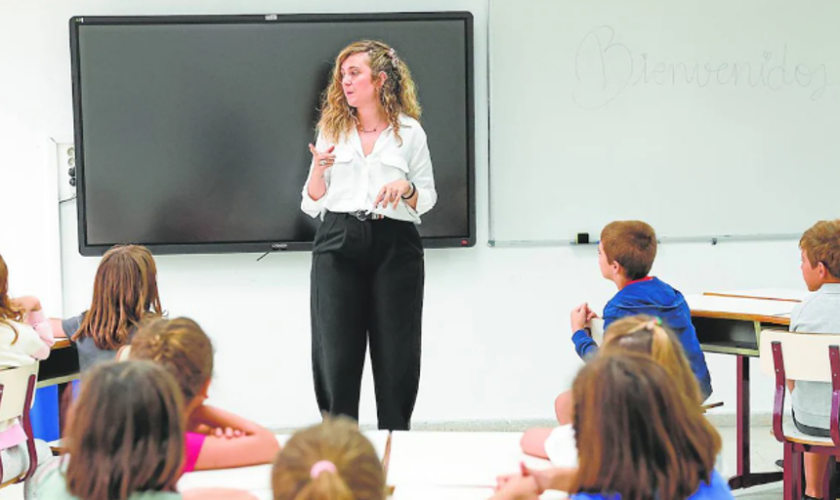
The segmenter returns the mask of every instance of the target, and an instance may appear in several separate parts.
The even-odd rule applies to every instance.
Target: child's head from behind
[[[213,371],[213,348],[210,339],[196,322],[188,318],[177,318],[173,319],[155,318],[141,325],[131,344],[130,359],[135,360],[141,359],[153,361],[162,365],[173,375],[181,390],[187,406],[195,405],[204,399]]]
[[[78,398],[70,414],[67,432],[64,439],[70,459],[66,473],[66,482],[69,492],[76,497],[91,500],[127,500],[132,493],[148,491],[174,491],[181,474],[184,450],[184,432],[182,398],[173,377],[161,367],[145,360],[121,363],[108,363],[95,367],[85,378]]]
[[[386,496],[384,472],[375,450],[371,444],[359,431],[355,422],[345,418],[328,418],[322,423],[295,433],[277,457],[272,471],[272,484],[275,500],[384,500]]]
[[[10,320],[15,321],[23,321],[23,313],[12,306],[11,299],[8,294],[8,276],[9,278],[8,268],[1,254],[0,257],[0,324]]]
[[[800,245],[802,260],[801,268],[803,277],[809,290],[816,291],[826,282],[835,282],[840,280],[840,219],[818,222],[804,233],[800,240]]]
[[[656,256],[657,246],[656,236],[652,227],[643,221],[614,221],[604,227],[601,233],[599,248],[599,264],[603,276],[608,279],[614,279],[615,275],[620,275],[629,280],[635,280],[643,278],[649,274]]]
[[[611,354],[602,353],[581,370],[573,384],[574,417],[573,424],[577,440],[588,444],[578,449],[579,471],[571,492],[618,492],[624,500],[640,500],[644,498],[687,498],[695,492],[701,480],[709,481],[716,457],[721,447],[720,437],[702,414],[700,406],[681,393],[666,370],[649,356],[631,351]]]
[[[645,315],[636,315],[619,319],[610,324],[604,335],[604,344],[602,352],[606,354],[619,353],[623,351],[630,351],[649,355],[667,371],[678,390],[698,403],[703,401],[697,381],[679,341],[660,319]]]
[[[155,261],[147,248],[137,245],[121,245],[110,248],[103,256],[97,269],[91,306],[74,338],[92,336],[99,348],[115,350],[128,343],[131,331],[150,313],[160,316],[161,308],[158,292]]]

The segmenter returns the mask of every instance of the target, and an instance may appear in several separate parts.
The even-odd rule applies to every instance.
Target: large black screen
[[[393,46],[409,66],[416,82],[439,196],[437,206],[424,217],[419,229],[427,247],[472,246],[475,238],[473,90],[472,71],[472,15],[464,12],[413,14],[163,17],[74,17],[70,21],[74,100],[80,253],[93,256],[118,243],[141,243],[158,253],[197,253],[309,249],[319,222],[300,211],[301,191],[312,159],[306,144],[314,141],[321,93],[327,83],[335,56],[347,44],[358,39],[379,39]]]

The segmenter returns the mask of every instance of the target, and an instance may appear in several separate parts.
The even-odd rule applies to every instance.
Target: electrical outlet
[[[74,198],[76,194],[76,167],[75,148],[73,143],[55,143],[59,185],[59,196],[60,200],[68,200]]]

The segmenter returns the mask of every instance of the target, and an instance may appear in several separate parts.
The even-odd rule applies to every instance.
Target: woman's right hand
[[[309,145],[309,149],[313,157],[313,165],[316,171],[322,176],[325,171],[329,168],[332,167],[335,162],[335,156],[333,152],[336,146],[332,146],[327,150],[323,152],[319,152],[311,142]]]

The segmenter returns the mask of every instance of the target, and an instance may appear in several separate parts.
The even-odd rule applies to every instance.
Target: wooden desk
[[[704,352],[734,355],[736,359],[737,376],[736,381],[737,402],[736,407],[737,441],[736,454],[737,474],[728,481],[733,490],[782,480],[783,472],[761,473],[752,473],[750,463],[750,401],[749,382],[750,378],[749,357],[759,357],[760,332],[766,327],[787,327],[790,322],[790,312],[798,302],[795,298],[798,291],[757,290],[737,292],[716,292],[686,297],[700,344]]]
[[[67,339],[63,338],[57,340],[52,347],[50,355],[47,359],[40,362],[37,388],[58,385],[59,428],[62,434],[66,418],[67,410],[72,400],[72,382],[80,378],[79,358],[76,346]]]

